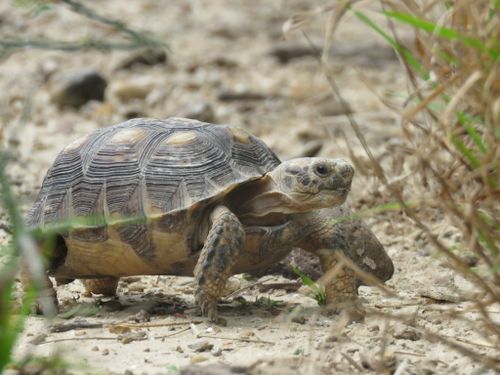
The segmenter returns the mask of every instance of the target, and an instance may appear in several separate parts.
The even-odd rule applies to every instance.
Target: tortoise
[[[119,277],[135,275],[195,275],[195,302],[211,321],[218,321],[217,304],[228,278],[233,274],[266,268],[284,258],[293,248],[298,247],[319,256],[324,272],[333,269],[338,262],[337,252],[342,252],[362,268],[385,281],[392,276],[393,264],[374,234],[361,223],[362,232],[343,233],[335,218],[339,214],[333,208],[343,204],[350,190],[354,169],[347,161],[340,159],[316,158],[298,158],[282,162],[264,142],[240,128],[226,125],[216,125],[189,119],[171,118],[165,120],[147,119],[134,119],[96,131],[71,143],[61,151],[45,177],[38,196],[27,216],[27,225],[31,228],[57,228],[57,224],[84,218],[70,227],[62,225],[56,231],[55,247],[47,261],[47,288],[54,298],[56,293],[48,276],[54,277],[58,285],[81,278],[88,292],[95,294],[115,295]],[[342,265],[326,283],[326,298],[330,303],[357,299],[357,276],[351,268]],[[30,283],[30,272],[26,264],[21,270],[21,280],[25,286]]]

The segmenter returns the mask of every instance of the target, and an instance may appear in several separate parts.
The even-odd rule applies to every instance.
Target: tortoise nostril
[[[354,170],[352,166],[350,164],[344,163],[339,166],[339,174],[345,179],[350,179],[352,178],[354,174]]]

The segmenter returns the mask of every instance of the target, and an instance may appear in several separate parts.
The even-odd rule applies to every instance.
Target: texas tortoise
[[[299,158],[283,162],[260,140],[240,128],[223,125],[215,125],[187,119],[171,118],[166,120],[136,119],[98,130],[68,145],[58,156],[44,179],[39,195],[27,217],[29,227],[45,228],[79,218],[70,229],[60,226],[55,248],[48,261],[47,275],[55,277],[58,283],[83,279],[89,292],[114,295],[119,277],[133,275],[195,275],[195,301],[210,320],[217,320],[217,302],[230,275],[267,267],[283,258],[296,246],[319,256],[324,271],[332,270],[337,262],[336,252],[341,251],[370,272],[384,280],[392,276],[392,263],[371,231],[363,231],[360,241],[346,241],[353,237],[340,231],[331,208],[341,205],[349,193],[354,170],[349,163],[340,159],[314,158]],[[331,302],[356,298],[357,293],[355,273],[345,266],[326,285],[327,300]],[[370,254],[371,266],[366,268],[360,257],[366,248]],[[30,277],[28,268],[23,266],[22,281],[26,286]]]

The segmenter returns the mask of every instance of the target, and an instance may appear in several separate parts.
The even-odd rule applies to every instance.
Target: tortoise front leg
[[[329,311],[338,312],[345,308],[350,314],[352,320],[363,320],[364,312],[358,298],[357,288],[358,284],[357,276],[354,270],[342,261],[340,255],[345,255],[349,253],[349,245],[347,240],[344,235],[337,226],[330,226],[328,225],[315,232],[310,236],[301,244],[301,248],[319,257],[321,265],[324,275],[316,282],[325,288],[327,307]]]
[[[333,305],[338,304],[339,306],[356,301],[358,297],[357,288],[357,278],[355,272],[346,265],[342,264],[336,254],[337,249],[321,249],[315,252],[319,257],[322,269],[325,274],[316,282],[320,285],[325,287],[326,298],[327,302],[335,308]]]
[[[197,285],[195,292],[195,301],[200,307],[203,315],[207,315],[210,321],[217,322],[217,302],[223,292],[227,280],[231,275],[245,237],[245,233],[242,225],[236,216],[226,206],[217,206],[210,215],[210,220],[212,224],[194,271],[195,280]]]

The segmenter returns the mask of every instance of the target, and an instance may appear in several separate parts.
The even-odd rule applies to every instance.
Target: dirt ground
[[[310,53],[284,62],[284,51],[302,51],[309,45],[301,30],[283,36],[283,24],[294,14],[314,9],[324,2],[269,0],[242,1],[190,0],[173,2],[148,0],[128,2],[109,0],[100,2],[83,2],[102,14],[120,19],[136,29],[149,31],[169,44],[166,63],[119,69],[134,52],[72,52],[27,50],[0,60],[0,113],[3,137],[15,154],[8,171],[25,213],[34,200],[48,167],[65,144],[91,131],[133,117],[203,116],[212,122],[241,125],[263,139],[283,159],[312,154],[351,158],[349,147],[357,159],[357,172],[349,201],[358,211],[391,201],[390,196],[373,175],[364,153],[316,60]],[[17,359],[29,354],[40,356],[58,355],[71,364],[70,373],[163,374],[176,373],[192,363],[234,366],[225,373],[280,374],[343,374],[373,372],[408,374],[491,374],[495,373],[422,330],[437,333],[478,353],[494,357],[500,354],[491,339],[477,334],[477,314],[465,300],[476,292],[471,282],[456,274],[405,216],[397,211],[369,216],[367,220],[393,260],[396,274],[386,285],[395,295],[390,297],[373,287],[360,287],[361,298],[371,312],[362,323],[348,323],[343,315],[325,317],[313,299],[303,293],[264,288],[267,283],[293,283],[275,274],[252,280],[239,275],[232,278],[227,297],[221,304],[221,312],[228,321],[227,327],[213,326],[195,314],[192,279],[168,276],[127,278],[121,281],[117,300],[84,296],[82,286],[76,282],[59,288],[64,316],[51,321],[35,316],[30,317],[16,351]],[[410,171],[398,162],[402,137],[397,115],[381,102],[385,100],[401,107],[405,99],[406,79],[400,63],[390,48],[352,15],[347,15],[335,34],[328,66],[372,150],[394,182]],[[74,14],[61,5],[34,17],[28,7],[14,6],[14,0],[0,3],[0,34],[8,36],[43,35],[58,39],[86,39],[90,34],[110,39],[117,35],[111,29]],[[95,69],[108,81],[104,102],[91,101],[79,109],[60,108],[53,99],[61,81],[83,69]],[[440,238],[450,244],[461,242],[460,233],[437,213],[429,219]],[[323,45],[328,15],[320,15],[302,27],[306,35],[319,46]],[[491,306],[491,316],[500,322],[500,306]],[[384,319],[382,312],[402,316],[400,321]],[[0,241],[6,244],[9,235],[0,228]],[[52,332],[63,329],[72,322],[77,326],[64,332]],[[458,318],[450,318],[449,310],[460,312]],[[365,11],[376,17],[370,5]]]

